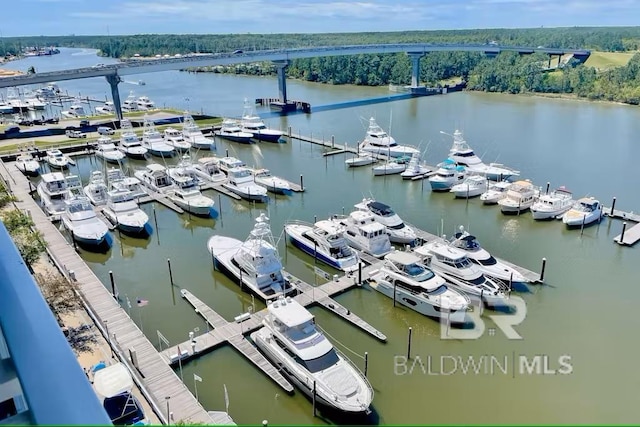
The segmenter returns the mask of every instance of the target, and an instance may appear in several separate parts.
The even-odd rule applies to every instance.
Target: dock
[[[613,241],[618,244],[624,246],[632,246],[640,240],[640,214],[618,210],[614,210],[616,199],[614,198],[612,203],[612,207],[603,207],[603,215],[613,219],[618,219],[623,221],[622,230],[620,234],[614,237]],[[627,230],[628,221],[637,223]]]

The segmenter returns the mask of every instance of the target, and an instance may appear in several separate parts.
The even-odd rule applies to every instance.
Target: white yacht
[[[89,185],[88,183],[83,189],[83,194],[90,200],[93,205],[97,206],[101,206],[107,203],[107,195],[108,187],[107,187],[103,173],[100,171],[92,171],[90,175]]]
[[[587,198],[582,198],[576,201],[571,209],[566,212],[562,217],[563,222],[568,228],[586,226],[601,220],[603,213],[601,203],[592,197]]]
[[[427,166],[424,162],[421,162],[419,153],[414,153],[408,163],[405,170],[401,173],[402,179],[408,180],[421,177],[425,177],[428,173],[432,172],[431,168]]]
[[[109,190],[117,189],[130,192],[132,197],[135,198],[146,196],[147,194],[138,178],[126,176],[120,168],[111,167],[106,170],[106,182]]]
[[[147,226],[149,219],[148,215],[142,210],[139,207],[135,200],[136,197],[132,191],[122,188],[115,188],[107,192],[107,198],[106,205],[103,207],[102,212],[106,218],[114,224],[120,230],[126,233],[137,234],[142,232]]]
[[[131,91],[126,99],[122,104],[122,110],[128,112],[139,111],[140,109],[133,91]]]
[[[174,190],[177,188],[170,178],[166,168],[160,164],[152,163],[146,165],[145,169],[134,172],[134,176],[139,180],[141,184],[149,189],[149,190],[161,193],[165,193],[170,190]]]
[[[344,227],[329,220],[320,220],[313,224],[301,221],[290,221],[285,224],[284,230],[292,244],[304,252],[318,260],[327,264],[336,269],[346,271],[352,271],[357,268],[359,262],[359,258],[356,251],[352,250],[344,237]]]
[[[374,176],[379,176],[399,174],[406,170],[407,164],[394,159],[392,160],[386,160],[383,164],[372,167],[372,171]]]
[[[97,141],[97,146],[94,153],[96,157],[101,158],[108,162],[114,163],[118,163],[122,161],[127,156],[123,152],[118,149],[111,138],[107,136],[100,136]]]
[[[192,166],[197,176],[201,178],[201,180],[211,182],[221,182],[226,180],[226,175],[221,169],[219,165],[219,159],[215,157],[203,157],[198,159],[197,163],[193,164]]]
[[[255,183],[264,187],[269,191],[273,193],[285,195],[291,195],[292,191],[291,187],[288,181],[282,178],[275,176],[267,169],[262,168],[253,170],[253,174]]]
[[[541,195],[535,203],[530,208],[534,220],[558,219],[570,209],[571,209],[575,202],[572,193],[563,186],[549,193]]]
[[[368,285],[393,300],[395,292],[395,300],[401,304],[429,317],[447,319],[452,322],[461,323],[465,321],[467,309],[470,303],[468,297],[448,287],[445,280],[422,263],[421,258],[410,252],[395,251],[385,255],[382,267],[370,273]]]
[[[219,167],[223,173],[228,173],[229,169],[241,167],[247,167],[246,163],[234,157],[223,157],[218,159]]]
[[[391,157],[409,157],[416,153],[420,154],[419,150],[413,147],[400,145],[378,125],[372,116],[369,121],[369,125],[364,140],[360,143],[359,150],[376,154],[382,154]]]
[[[385,226],[377,222],[371,212],[366,212],[358,210],[352,212],[347,216],[342,216],[334,215],[331,219],[331,221],[344,227],[345,229],[344,235],[350,246],[378,258],[381,258],[392,250],[390,239]]]
[[[44,110],[48,104],[40,100],[34,92],[30,91],[25,91],[23,95],[25,104],[27,105],[29,110],[36,111]]]
[[[164,130],[164,139],[167,144],[171,146],[178,151],[184,152],[189,150],[192,145],[183,138],[182,132],[174,128],[170,127]]]
[[[129,119],[123,118],[121,121],[121,128],[120,141],[118,149],[124,153],[128,157],[135,159],[145,160],[148,152],[147,148],[142,146],[140,140],[134,131],[131,123]]]
[[[160,132],[156,130],[155,126],[152,120],[145,115],[144,120],[144,128],[142,136],[142,141],[141,145],[148,150],[149,153],[155,156],[164,158],[169,157],[173,157],[175,153],[175,148],[172,146],[166,143]]]
[[[78,103],[70,105],[69,109],[61,112],[61,115],[67,118],[83,118],[88,116],[88,115],[83,106]]]
[[[233,278],[241,283],[241,288],[247,287],[265,301],[274,299],[295,292],[297,288],[284,277],[282,264],[269,225],[269,218],[262,212],[256,219],[256,223],[248,238],[243,242],[234,238],[214,234],[208,241],[207,246],[213,257],[215,266]]]
[[[512,183],[507,181],[499,181],[497,182],[491,182],[488,188],[485,192],[480,195],[480,200],[486,205],[493,205],[498,203],[501,199],[505,197],[508,190],[511,187]]]
[[[251,133],[254,139],[269,142],[280,142],[284,133],[282,131],[268,128],[261,118],[254,113],[254,109],[249,103],[245,97],[243,113],[240,122],[242,132]]]
[[[376,163],[377,159],[370,153],[362,153],[358,155],[345,160],[345,164],[349,167],[357,167],[369,165]]]
[[[228,170],[227,172],[228,180],[221,185],[246,200],[266,203],[268,200],[267,190],[263,187],[255,183],[251,169],[244,167],[236,167]]]
[[[453,144],[448,156],[455,161],[458,165],[465,166],[468,171],[482,175],[491,180],[496,181],[506,180],[512,177],[518,176],[520,172],[507,167],[502,164],[494,163],[486,164],[477,156],[464,139],[463,133],[459,130],[455,130],[453,136],[440,131],[442,133],[453,137]]]
[[[62,223],[66,229],[70,231],[73,239],[80,243],[93,246],[97,246],[106,241],[109,229],[105,223],[97,217],[95,212],[88,198],[81,196],[76,196],[65,200],[66,208],[61,217]]]
[[[454,194],[456,198],[470,198],[479,196],[487,191],[489,187],[489,182],[486,177],[474,174],[468,176],[460,183],[454,185],[450,190]]]
[[[96,113],[100,115],[110,115],[114,113],[115,113],[115,109],[114,105],[112,101],[106,101],[102,106],[96,107]]]
[[[75,161],[74,161],[69,157],[64,154],[58,149],[54,149],[46,151],[46,156],[45,160],[51,168],[60,169],[67,169],[71,165],[75,165]]]
[[[521,180],[513,183],[507,191],[505,197],[498,201],[502,214],[519,214],[528,210],[538,198],[539,194],[539,189],[532,184],[530,180]]]
[[[152,101],[146,96],[140,96],[136,101],[137,105],[140,110],[150,110],[155,108],[155,103]]]
[[[452,247],[464,251],[471,262],[477,264],[484,274],[491,278],[499,280],[506,285],[512,282],[524,283],[529,281],[523,275],[513,268],[498,260],[494,257],[485,249],[481,246],[476,237],[468,233],[463,226],[459,226],[459,231],[454,236],[450,243]]]
[[[0,114],[12,114],[14,111],[14,106],[2,100],[0,100]]]
[[[21,95],[20,90],[16,87],[7,87],[6,103],[12,106],[13,111],[19,112],[28,110],[29,106],[24,100]]]
[[[231,141],[242,143],[249,144],[253,143],[253,134],[242,130],[238,121],[233,119],[225,118],[222,123],[220,128],[216,133],[216,135]]]
[[[417,237],[414,229],[406,225],[396,212],[389,206],[383,203],[378,202],[371,198],[364,198],[362,201],[354,206],[357,210],[371,213],[376,222],[380,223],[385,226],[391,242],[402,244],[413,244]]]
[[[37,192],[44,209],[45,213],[57,219],[57,217],[63,213],[66,207],[64,201],[68,193],[68,190],[66,180],[63,174],[59,172],[43,173],[40,182],[37,187]]]
[[[434,240],[414,249],[415,253],[422,257],[426,265],[442,276],[457,289],[477,299],[481,297],[483,302],[489,305],[505,305],[507,296],[499,284],[485,276],[479,266],[471,262],[466,253],[451,246],[447,241]]]
[[[281,368],[281,372],[305,394],[313,399],[314,391],[317,402],[331,409],[347,413],[370,413],[370,407],[374,394],[373,389],[366,378],[345,355],[340,353],[316,326],[314,316],[298,302],[289,297],[270,302],[267,306],[267,314],[263,322],[264,327],[250,335],[258,347],[274,365]]]
[[[30,152],[22,152],[16,157],[15,164],[16,168],[22,172],[26,175],[31,176],[37,176],[40,171],[40,163],[33,156]]]
[[[453,159],[449,158],[438,164],[438,168],[435,174],[432,175],[428,178],[432,191],[449,191],[455,185],[464,181],[466,174],[466,170],[464,166],[457,165]]]
[[[213,212],[214,208],[214,201],[210,198],[203,195],[196,187],[191,187],[189,188],[178,188],[170,190],[166,192],[168,198],[174,203],[185,211],[194,215],[207,217],[214,216],[218,216]]]
[[[180,161],[175,166],[166,168],[171,180],[179,187],[184,188],[194,187],[198,188],[203,182],[203,180],[197,172],[192,162],[190,154],[183,154]]]
[[[208,150],[214,149],[215,145],[213,139],[205,137],[200,129],[190,114],[185,110],[182,128],[182,134],[184,139],[195,149]]]

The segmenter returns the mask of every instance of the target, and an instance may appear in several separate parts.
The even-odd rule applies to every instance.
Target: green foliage
[[[5,206],[11,202],[15,200],[15,197],[8,193],[4,185],[4,183],[0,182],[0,208],[4,207]]]
[[[5,226],[10,234],[24,228],[28,228],[33,226],[33,222],[30,217],[18,210],[10,210],[2,213],[1,218]]]
[[[38,260],[40,256],[45,250],[46,246],[43,238],[40,232],[36,231],[32,231],[33,221],[25,214],[18,210],[10,210],[2,213],[1,218],[5,226],[9,232],[24,261],[27,265],[31,265]]]

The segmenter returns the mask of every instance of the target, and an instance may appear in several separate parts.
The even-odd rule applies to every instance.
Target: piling
[[[364,355],[364,373],[365,377],[367,376],[368,368],[368,352],[365,352]]]
[[[156,230],[156,232],[158,231],[157,218],[155,206],[155,203],[152,203],[153,212],[154,222]]]
[[[291,139],[292,135],[292,129],[290,125],[288,128],[288,138]]]
[[[301,190],[304,190],[303,180],[303,176],[301,173],[300,178],[300,184]]]
[[[623,222],[622,226],[622,230],[618,244],[619,242],[621,245],[624,241],[624,237],[627,224],[627,222]]]
[[[396,282],[394,279],[393,283],[394,281],[393,299],[393,306],[396,307]]]
[[[509,291],[510,293],[513,289],[513,273],[512,271],[510,275],[509,286]]]
[[[333,135],[331,135],[331,147],[334,148],[335,144],[335,136]]]
[[[484,289],[482,287],[480,297],[479,311],[479,315],[482,316],[483,312],[484,305],[483,298]]]
[[[314,215],[314,225],[317,221],[317,215]]]
[[[262,425],[263,427],[267,427],[268,425],[268,419],[267,421],[266,419],[262,421]]]
[[[226,153],[225,156],[228,157],[229,157],[229,152],[227,148],[225,152]]]
[[[113,273],[110,269],[109,274],[112,291],[112,294],[114,298],[117,298],[116,294],[114,277],[113,274]]]
[[[317,397],[316,388],[316,382],[314,379],[313,386],[312,400],[313,408],[313,417],[316,417],[316,395]]]
[[[362,285],[362,264],[360,261],[358,264],[358,284],[361,285]]]
[[[546,189],[545,194],[549,194],[550,184],[550,182],[547,182],[546,187]]]
[[[407,359],[410,359],[411,357],[411,351],[412,333],[412,327],[409,327],[408,334],[408,340],[407,355]]]
[[[581,237],[583,234],[586,218],[586,214],[584,214],[583,217],[581,225]]]
[[[544,280],[545,271],[546,265],[546,258],[542,258],[542,263],[540,275],[539,281],[542,283]]]
[[[222,214],[221,199],[221,195],[222,194],[218,193],[218,205],[219,217],[221,221],[222,219]]]
[[[167,262],[169,271],[170,278],[170,282],[173,287],[174,284],[172,272],[171,263],[169,258],[167,258]]]
[[[613,197],[612,204],[610,212],[610,216],[613,217],[614,215],[614,210],[616,202],[616,197]]]

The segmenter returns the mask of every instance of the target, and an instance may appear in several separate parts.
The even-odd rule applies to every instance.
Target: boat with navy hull
[[[243,112],[240,123],[241,129],[244,132],[252,134],[253,138],[261,141],[278,143],[279,142],[287,142],[282,138],[284,133],[283,131],[268,128],[262,119],[256,115],[253,108],[249,103],[247,99],[245,99]]]

